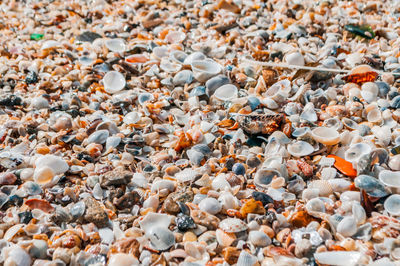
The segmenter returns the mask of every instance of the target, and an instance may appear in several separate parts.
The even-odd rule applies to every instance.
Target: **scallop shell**
[[[323,127],[318,127],[314,129],[313,129],[311,133],[312,136],[314,140],[321,143],[325,145],[334,145],[340,142],[340,136],[338,132],[338,131],[333,128]]]
[[[258,262],[258,260],[256,256],[252,255],[247,252],[243,250],[242,250],[240,254],[236,265],[239,266],[253,266],[257,264]]]
[[[103,78],[103,82],[105,91],[112,94],[120,91],[125,87],[126,83],[125,77],[120,73],[116,71],[109,71]]]
[[[287,150],[290,154],[296,157],[301,157],[306,156],[314,152],[314,147],[310,144],[308,142],[302,141],[298,141],[288,145]]]
[[[268,186],[271,182],[274,177],[278,177],[282,175],[276,170],[274,169],[264,168],[266,169],[261,169],[256,172],[254,179],[254,184],[262,188],[268,188]]]
[[[219,228],[222,230],[227,233],[238,233],[244,231],[248,229],[248,226],[242,220],[235,218],[227,218],[225,219],[219,223]]]
[[[183,183],[184,182],[194,181],[200,174],[198,171],[188,168],[185,169],[175,174],[175,177],[178,181]]]
[[[384,207],[386,211],[392,215],[396,216],[400,216],[400,196],[399,194],[396,194],[389,196],[384,203]]]
[[[322,196],[328,196],[332,194],[333,192],[333,190],[331,184],[326,180],[313,180],[315,181],[312,181],[308,184],[308,188],[312,188],[320,190],[319,191],[319,195]]]

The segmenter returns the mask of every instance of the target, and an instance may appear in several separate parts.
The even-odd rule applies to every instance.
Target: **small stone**
[[[191,216],[196,224],[202,225],[206,227],[210,230],[215,230],[218,226],[220,221],[216,216],[209,214],[206,212],[199,210],[192,210],[191,212]]]
[[[76,37],[77,40],[81,42],[88,42],[92,43],[95,39],[100,38],[102,38],[102,36],[94,32],[86,31]]]
[[[36,72],[32,71],[30,71],[27,75],[25,79],[25,82],[28,84],[32,84],[37,82],[38,80],[38,76]]]
[[[197,241],[197,238],[195,234],[194,233],[189,231],[190,232],[186,232],[183,236],[183,242],[192,242]]]
[[[125,185],[129,183],[133,176],[134,175],[130,172],[119,168],[108,172],[103,175],[103,177],[101,185],[104,187],[114,186],[119,187],[117,186]]]
[[[196,228],[196,226],[193,219],[189,216],[184,214],[178,214],[177,219],[176,217],[175,221],[179,230],[183,231],[187,231],[187,230]]]
[[[309,239],[301,239],[297,244],[296,242],[295,252],[295,256],[299,258],[308,257],[311,255],[312,255],[312,245]]]
[[[107,224],[109,220],[107,214],[102,208],[100,204],[94,199],[90,197],[84,198],[84,202],[86,206],[86,211],[84,215],[84,219],[89,223],[93,223],[100,228],[105,227]]]
[[[17,177],[12,173],[9,172],[7,173],[0,174],[0,185],[10,185],[14,184],[17,180]]]
[[[137,191],[133,191],[126,193],[126,194],[119,198],[114,198],[114,205],[120,210],[133,207],[133,205],[134,205],[140,202],[141,198]]]
[[[238,248],[234,247],[227,247],[223,249],[222,253],[224,257],[224,260],[229,264],[231,265],[236,264],[240,254],[240,250]]]
[[[46,109],[50,107],[50,105],[49,103],[45,98],[41,97],[37,97],[32,99],[31,104],[32,108],[37,109],[35,110]]]
[[[65,248],[61,248],[59,247],[54,250],[52,258],[54,262],[54,260],[60,260],[67,264],[69,264],[72,254],[72,250],[70,249]]]
[[[264,206],[265,206],[270,203],[274,203],[274,201],[268,194],[261,192],[257,191],[253,191],[252,193],[252,197],[257,201],[261,201],[263,205]]]

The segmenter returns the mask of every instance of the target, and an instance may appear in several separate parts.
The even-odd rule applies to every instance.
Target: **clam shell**
[[[114,93],[116,93],[120,91],[125,87],[126,83],[125,77],[120,73],[116,71],[109,71],[103,78],[103,82],[105,91],[111,94]]]
[[[384,207],[386,211],[392,215],[396,216],[400,216],[400,196],[399,194],[396,194],[389,196],[384,203]]]
[[[108,265],[111,266],[133,266],[140,265],[138,260],[132,255],[130,254],[120,253],[116,253],[111,255]]]
[[[139,221],[140,228],[146,232],[155,227],[163,227],[168,228],[172,220],[171,216],[170,216],[166,214],[162,214],[151,212],[150,212]]]
[[[325,120],[323,124],[325,127],[332,128],[338,131],[342,129],[343,127],[343,123],[339,119],[335,117],[336,118],[330,118]]]
[[[106,40],[105,43],[106,47],[111,51],[113,52],[122,53],[125,51],[126,47],[124,40],[119,38],[115,38],[115,39]]]
[[[272,169],[265,168],[267,169],[261,169],[256,172],[254,179],[254,184],[262,188],[268,188],[268,186],[271,182],[274,177],[278,177],[282,175],[276,170]]]
[[[248,229],[248,226],[242,220],[235,218],[227,218],[225,219],[219,223],[219,228],[225,232],[230,233],[238,233],[244,231]]]
[[[330,251],[328,252],[324,252],[316,253],[315,252],[314,257],[316,261],[322,264],[333,265],[342,266],[340,265],[347,266],[352,266],[357,264],[361,257],[361,253],[360,252],[352,251]]]
[[[400,172],[398,172],[387,170],[381,170],[379,174],[379,180],[386,186],[390,189],[392,190],[392,192],[396,193],[400,192]]]
[[[197,171],[190,168],[187,168],[175,174],[175,177],[178,181],[183,183],[184,182],[194,181],[196,178],[196,177],[200,176],[200,173]]]
[[[385,191],[385,187],[383,183],[377,179],[371,176],[367,175],[359,175],[354,181],[356,187],[363,189],[367,192],[368,195],[375,197],[383,197],[389,194]]]
[[[169,57],[171,60],[179,64],[183,64],[188,55],[185,53],[179,50],[175,50],[170,52]]]
[[[204,211],[213,215],[214,215],[220,212],[222,208],[222,206],[221,204],[217,199],[213,198],[206,198],[202,200],[199,205],[200,210]]]
[[[227,84],[220,87],[215,91],[214,96],[218,99],[223,101],[227,101],[232,100],[238,97],[238,90],[236,86],[232,84]]]
[[[258,260],[256,256],[252,255],[247,252],[243,250],[242,250],[240,254],[236,265],[239,266],[253,266],[257,264]]]
[[[319,195],[322,196],[328,196],[332,194],[333,192],[333,190],[331,184],[326,180],[314,180],[309,183],[308,188],[312,188],[320,190],[319,191]]]
[[[314,140],[321,143],[325,145],[334,145],[340,142],[340,136],[338,132],[338,131],[333,128],[323,127],[318,127],[314,129],[313,129],[311,133],[312,136]]]
[[[175,238],[174,234],[170,230],[163,226],[155,226],[146,230],[146,235],[149,239],[152,247],[157,250],[161,251],[169,249],[169,248],[175,244]]]
[[[308,142],[302,141],[298,141],[288,145],[287,150],[290,154],[296,157],[301,157],[306,156],[314,152],[314,147],[310,144]]]
[[[345,155],[345,159],[353,163],[356,163],[363,155],[368,154],[371,152],[371,146],[365,143],[357,143],[350,145],[350,146],[348,150],[346,150]]]
[[[191,66],[195,79],[199,81],[200,82],[205,82],[211,78],[215,76],[221,72],[222,68],[219,64],[212,60],[196,60],[191,63]]]

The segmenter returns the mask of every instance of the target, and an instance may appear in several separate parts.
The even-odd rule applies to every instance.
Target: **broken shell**
[[[306,156],[314,152],[314,147],[307,142],[303,141],[297,141],[293,143],[288,145],[287,150],[290,154],[296,157],[301,157]]]
[[[201,210],[214,215],[220,212],[222,208],[222,207],[219,201],[214,198],[206,198],[202,200],[199,205],[200,210]]]
[[[155,249],[161,251],[169,249],[171,246],[175,244],[175,238],[174,234],[170,230],[163,226],[159,227],[159,226],[153,226],[146,230],[146,235],[149,239],[151,243],[151,246]]]
[[[360,252],[352,251],[332,251],[330,252],[324,252],[316,253],[315,252],[314,257],[318,263],[329,265],[348,266],[352,265],[352,266],[357,264],[361,257],[361,253]]]
[[[121,253],[117,253],[111,255],[108,265],[111,266],[134,266],[139,265],[139,261],[132,255],[130,254]]]
[[[379,180],[386,186],[390,189],[392,193],[400,193],[400,172],[398,172],[387,170],[381,170],[379,174]]]
[[[111,94],[115,93],[120,91],[125,87],[126,83],[125,77],[120,73],[116,71],[109,71],[103,78],[103,82],[105,91]]]
[[[346,150],[345,155],[345,159],[353,163],[357,163],[363,155],[368,154],[371,152],[371,148],[368,144],[364,143],[355,143],[357,144],[353,144]]]
[[[314,129],[313,129],[311,133],[312,136],[314,140],[321,143],[325,145],[334,145],[340,142],[340,135],[337,130],[333,129],[335,128],[322,127],[318,127]]]

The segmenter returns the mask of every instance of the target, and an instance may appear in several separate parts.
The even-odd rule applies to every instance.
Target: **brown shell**
[[[239,115],[237,119],[240,127],[246,132],[250,134],[271,134],[275,131],[279,129],[284,117],[283,114],[249,114],[247,115]]]
[[[367,71],[369,72],[359,73],[350,74],[348,75],[343,77],[342,79],[349,83],[353,83],[360,84],[367,82],[372,82],[376,80],[378,76],[378,73],[373,71]]]

